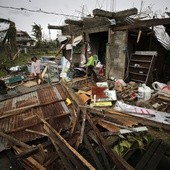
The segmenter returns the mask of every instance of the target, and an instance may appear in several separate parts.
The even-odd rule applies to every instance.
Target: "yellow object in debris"
[[[72,103],[70,99],[68,98],[66,98],[66,102],[68,106],[69,105]]]
[[[92,106],[97,106],[101,107],[106,106],[112,106],[112,102],[107,101],[105,102],[97,102],[89,104]]]

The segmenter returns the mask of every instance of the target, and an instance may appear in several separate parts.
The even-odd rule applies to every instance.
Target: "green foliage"
[[[119,156],[123,156],[123,152],[124,150],[123,146],[119,145],[115,145],[113,149],[113,151],[117,153]]]
[[[42,40],[42,29],[41,25],[37,25],[35,22],[33,26],[32,24],[32,30],[33,34],[32,34],[35,38],[37,41],[37,42],[36,46],[39,47],[41,46]]]
[[[124,147],[128,149],[130,149],[131,145],[131,143],[126,140],[123,140],[120,144],[120,146]]]
[[[112,150],[118,154],[120,156],[122,156],[128,152],[131,148],[134,143],[138,144],[137,145],[137,148],[134,149],[140,149],[141,151],[145,149],[145,146],[149,144],[152,140],[151,136],[147,133],[139,133],[137,134],[132,134],[124,135],[122,139],[119,139],[121,140],[117,143],[118,144],[114,146]]]

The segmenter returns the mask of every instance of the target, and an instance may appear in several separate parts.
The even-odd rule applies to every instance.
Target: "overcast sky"
[[[81,16],[81,12],[84,7],[84,13],[87,14],[92,14],[92,10],[96,8],[100,8],[106,10],[111,10],[118,11],[123,10],[134,7],[138,8],[138,11],[140,8],[141,0],[0,0],[0,6],[19,8],[26,8],[26,9],[35,11],[36,10],[40,10],[45,11],[51,13],[51,12],[56,13],[54,14],[46,14],[38,12],[39,13],[24,11],[26,10],[17,10],[9,8],[4,8],[0,7],[0,18],[10,19],[11,20],[15,22],[16,24],[17,29],[20,30],[27,31],[31,35],[32,25],[35,23],[42,26],[43,30],[43,33],[45,38],[49,38],[49,32],[47,28],[48,24],[53,25],[63,25],[66,18],[71,18],[72,16],[79,17]],[[166,10],[170,12],[170,0],[143,0],[144,4],[142,7],[146,9],[149,5],[153,11],[157,13],[157,14],[162,13]],[[59,33],[55,30],[56,31],[51,31],[51,37],[53,38]],[[56,15],[55,14],[61,14],[72,15],[70,16]],[[3,25],[0,25],[0,29],[2,29]],[[115,5],[111,7],[111,4]]]

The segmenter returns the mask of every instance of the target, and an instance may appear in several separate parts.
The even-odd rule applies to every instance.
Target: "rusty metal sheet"
[[[11,99],[4,101],[0,102],[0,116],[6,111],[8,111],[11,107],[12,109],[12,99]]]
[[[60,130],[61,129],[65,130],[69,128],[70,121],[69,117],[70,111],[66,104],[64,100],[66,98],[65,94],[61,85],[54,85],[56,86],[52,86],[40,89],[34,92],[32,92],[16,97],[7,100],[0,103],[0,129],[3,129],[5,132],[21,141],[25,142],[29,141],[34,140],[41,137],[41,136],[36,134],[30,133],[25,131],[25,129],[29,129],[34,130],[41,132],[44,132],[42,122],[37,118],[35,114],[39,114],[42,117],[49,122],[51,121],[52,124],[56,130]],[[0,138],[0,151],[2,151],[7,145],[7,141],[2,138]],[[31,107],[29,109],[23,110],[16,114],[15,109],[23,108],[29,106]],[[6,117],[2,117],[2,114],[7,114],[7,111],[11,111],[14,110],[13,114],[7,115]],[[4,144],[3,146],[2,148],[2,144]]]

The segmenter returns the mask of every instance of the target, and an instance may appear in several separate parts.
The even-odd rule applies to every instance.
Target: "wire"
[[[11,7],[5,6],[1,6],[0,4],[0,8],[10,9],[24,11],[32,12],[37,13],[42,13],[52,15],[58,15],[59,17],[59,15],[67,17],[80,18],[78,16],[65,14],[63,13],[58,13],[52,12],[44,11],[40,9],[39,10],[35,10],[24,8]]]

